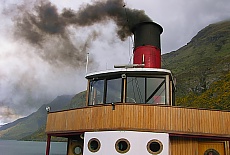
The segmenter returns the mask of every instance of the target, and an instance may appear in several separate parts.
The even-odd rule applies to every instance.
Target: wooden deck
[[[230,138],[230,112],[224,111],[210,110],[206,110],[187,108],[175,107],[158,105],[136,104],[115,104],[115,110],[113,110],[112,105],[101,105],[70,110],[63,111],[50,113],[48,114],[46,130],[47,134],[64,133],[79,133],[87,131],[121,130],[142,131],[161,132],[165,132],[173,134],[177,134],[210,136]]]

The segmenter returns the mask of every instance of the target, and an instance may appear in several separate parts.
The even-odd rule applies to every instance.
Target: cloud
[[[14,111],[15,110],[10,109],[9,107],[1,106],[0,109],[0,125],[3,124],[5,124],[12,121],[12,120],[19,119],[17,118],[21,117],[23,116],[16,115]]]
[[[4,106],[8,106],[14,109],[16,114],[21,115],[26,115],[30,112],[35,110],[43,104],[45,104],[49,102],[57,96],[64,94],[73,94],[85,88],[81,83],[84,83],[84,79],[77,74],[82,74],[81,69],[77,69],[66,66],[60,67],[56,67],[52,66],[39,57],[37,55],[33,48],[28,45],[23,44],[19,45],[16,43],[12,43],[10,47],[4,48],[0,50],[0,66],[1,70],[0,73],[0,87],[1,85],[0,94],[0,103]],[[80,83],[78,87],[77,83]]]

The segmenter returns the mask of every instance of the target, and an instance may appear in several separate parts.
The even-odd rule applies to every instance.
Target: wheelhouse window
[[[166,93],[165,89],[166,82],[165,78],[161,78],[149,77],[148,78],[144,77],[128,77],[127,80],[127,89],[126,102],[135,103],[140,103],[159,104],[165,104],[165,99]]]
[[[165,82],[166,84],[165,78],[146,78],[146,91],[147,89],[146,96],[146,103],[163,104],[165,104],[166,88]]]
[[[90,81],[89,96],[89,101],[88,105],[94,105],[108,103],[114,103],[121,102],[122,100],[122,78],[116,78],[114,79],[110,79],[94,80]]]
[[[145,78],[135,77],[127,77],[127,89],[126,102],[133,103],[145,103]]]
[[[91,105],[102,104],[104,99],[104,80],[93,80],[90,82],[89,99],[89,105]]]
[[[122,92],[121,94],[122,90],[122,79],[120,78],[115,79],[107,80],[107,84],[106,99],[106,103],[112,103],[121,102],[122,97],[121,96]]]
[[[154,104],[168,104],[172,101],[168,101],[166,95],[169,95],[170,92],[166,93],[169,88],[168,86],[169,82],[166,82],[167,76],[154,76],[150,75],[142,76],[135,76],[135,74],[127,74],[129,75],[121,74],[115,74],[117,75],[100,77],[99,79],[90,79],[89,82],[88,105],[108,104],[111,103],[124,103],[122,102],[131,103]]]

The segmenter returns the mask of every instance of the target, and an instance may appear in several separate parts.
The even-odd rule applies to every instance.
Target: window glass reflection
[[[127,80],[127,91],[126,102],[135,103],[140,103],[159,104],[165,104],[165,94],[166,96],[165,89],[165,78],[157,78],[149,77],[151,78],[139,77],[128,77]]]
[[[122,79],[120,78],[116,79],[107,80],[107,86],[106,103],[112,103],[121,102],[122,83]]]
[[[127,91],[126,102],[131,103],[145,103],[145,80],[144,78],[134,77],[128,77],[127,80]]]
[[[103,102],[104,86],[104,80],[99,80],[95,81],[91,81],[90,84],[89,102],[89,106],[90,105],[102,104]]]
[[[147,92],[146,103],[163,104],[165,103],[165,79],[161,78],[147,78],[146,84],[147,88]]]

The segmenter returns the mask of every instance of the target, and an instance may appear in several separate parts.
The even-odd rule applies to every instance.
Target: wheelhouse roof
[[[108,76],[114,76],[120,74],[129,74],[136,75],[134,74],[139,75],[147,75],[145,74],[152,75],[170,75],[172,79],[172,74],[170,70],[165,69],[153,68],[115,68],[117,69],[109,70],[102,71],[91,73],[86,75],[86,78],[89,79],[101,77]]]

